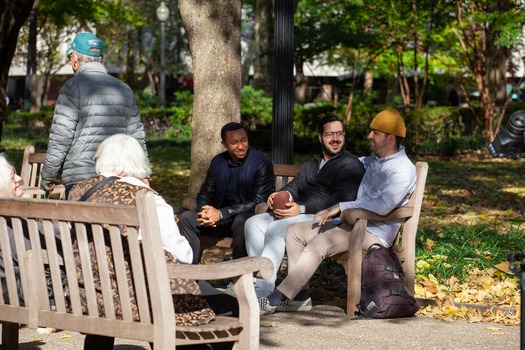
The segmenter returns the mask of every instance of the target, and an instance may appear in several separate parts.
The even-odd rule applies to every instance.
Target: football
[[[284,204],[294,201],[292,196],[286,191],[279,191],[273,198],[273,208],[276,209],[287,209],[286,205]]]

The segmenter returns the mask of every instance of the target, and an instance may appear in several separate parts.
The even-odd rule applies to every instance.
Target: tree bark
[[[366,68],[364,80],[364,84],[363,91],[366,96],[368,96],[372,93],[373,89],[373,82],[374,78],[373,76],[373,72]]]
[[[305,75],[303,70],[304,60],[301,58],[295,57],[294,62],[296,74],[295,73],[294,95],[294,101],[300,104],[303,105],[307,102],[308,82],[308,78]]]
[[[266,95],[271,97],[272,93],[273,61],[273,39],[274,35],[273,26],[273,14],[274,10],[273,1],[269,0],[256,0],[256,12],[254,32],[255,36],[254,55],[254,70],[253,85],[255,89],[260,89],[264,90]]]
[[[193,117],[191,122],[192,130],[191,161],[191,173],[188,190],[188,196],[195,196],[198,192],[206,174],[211,158],[223,150],[220,140],[220,129],[226,123],[232,121],[240,121],[241,58],[240,45],[241,0],[180,0],[178,9],[188,37],[193,66],[194,84],[194,96]]]
[[[0,142],[2,136],[6,105],[6,92],[9,70],[16,48],[17,40],[20,29],[29,16],[34,0],[0,0],[0,76]]]

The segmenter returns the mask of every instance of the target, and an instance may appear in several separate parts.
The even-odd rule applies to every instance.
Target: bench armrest
[[[371,220],[378,221],[390,221],[402,219],[411,217],[413,214],[413,206],[408,205],[403,207],[396,209],[392,211],[386,215],[379,215],[364,209],[347,209],[342,211],[341,218],[341,222],[352,225],[359,219]]]
[[[216,280],[237,277],[246,274],[254,274],[254,276],[261,278],[270,278],[273,273],[273,264],[268,258],[258,257],[245,257],[243,258],[211,264],[199,265],[173,264],[168,264],[168,273],[170,278],[179,278],[201,280]]]

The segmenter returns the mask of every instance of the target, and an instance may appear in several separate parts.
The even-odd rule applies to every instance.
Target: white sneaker
[[[276,311],[276,307],[275,306],[271,306],[269,300],[265,297],[261,297],[263,298],[258,298],[258,300],[260,311],[260,316],[272,314]]]
[[[297,301],[286,298],[285,300],[282,300],[276,308],[276,311],[283,312],[307,311],[308,311],[312,310],[313,306],[311,297],[303,301]]]

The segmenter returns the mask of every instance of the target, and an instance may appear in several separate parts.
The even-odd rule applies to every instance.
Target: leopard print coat
[[[170,279],[170,284],[176,315],[177,326],[191,326],[209,323],[215,318],[215,314],[201,294],[198,284],[194,280],[178,279]],[[145,188],[120,181],[113,181],[105,184],[94,192],[86,201],[105,203],[132,205],[135,201],[135,193],[139,190]],[[140,320],[130,269],[131,263],[125,237],[128,235],[124,226],[121,232],[123,238],[122,241],[125,253],[127,281],[132,305],[132,314],[135,321]],[[122,319],[122,312],[115,276],[111,248],[106,245],[106,257],[112,277],[112,290],[117,318]],[[97,293],[98,311],[102,318],[105,314],[104,307],[94,245],[90,242],[90,254],[93,265],[94,280]],[[103,180],[104,176],[100,175],[75,185],[70,192],[68,198],[70,200],[79,200],[87,190],[97,183]],[[75,241],[74,250],[79,284],[83,285],[83,279],[78,248]],[[165,258],[168,263],[180,263],[170,253],[165,251]],[[82,302],[83,312],[87,313],[87,304],[85,296],[85,290],[81,290],[83,294]],[[109,243],[108,236],[105,241]]]

